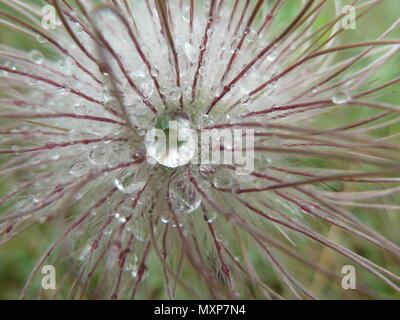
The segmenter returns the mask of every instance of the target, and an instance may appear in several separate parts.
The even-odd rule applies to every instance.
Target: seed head
[[[400,41],[395,39],[399,19],[376,37],[362,38],[354,30],[344,28],[342,21],[348,17],[335,2],[323,0],[291,1],[158,0],[98,1],[47,1],[38,6],[30,2],[2,0],[7,9],[0,10],[1,22],[13,35],[18,32],[31,49],[26,50],[6,41],[0,48],[0,143],[2,190],[0,222],[0,244],[24,234],[25,230],[40,223],[47,223],[55,236],[35,266],[21,296],[30,297],[37,293],[32,285],[40,276],[42,265],[55,264],[64,280],[60,292],[66,292],[69,298],[183,298],[290,298],[309,299],[329,297],[327,283],[335,287],[335,298],[344,297],[346,292],[340,287],[343,265],[354,265],[361,275],[353,297],[382,297],[382,293],[372,290],[375,277],[391,296],[399,290],[398,260],[400,256],[396,227],[398,223],[399,157],[396,95],[393,91],[400,79],[398,71],[381,72],[398,62]],[[379,7],[383,1],[355,1],[358,23]],[[43,5],[50,5],[57,17],[54,28],[43,28]]]

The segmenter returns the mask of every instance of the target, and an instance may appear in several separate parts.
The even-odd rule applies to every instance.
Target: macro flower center
[[[158,163],[167,167],[174,168],[188,164],[192,160],[196,153],[197,147],[197,138],[196,133],[189,118],[185,115],[173,115],[167,114],[159,117],[156,120],[153,127],[148,130],[145,137],[145,145],[147,153],[147,161],[153,164]]]

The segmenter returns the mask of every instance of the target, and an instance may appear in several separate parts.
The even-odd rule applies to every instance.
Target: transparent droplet
[[[89,157],[89,161],[94,164],[104,164],[107,162],[109,153],[108,151],[109,151],[107,146],[102,144],[98,144],[100,145],[95,145],[90,152]]]
[[[64,97],[68,96],[69,92],[69,89],[64,87],[60,87],[62,88],[58,88],[57,90],[60,95],[60,96]]]
[[[134,193],[140,190],[144,187],[146,180],[141,177],[139,173],[139,168],[129,168],[131,169],[126,169],[119,173],[117,177],[114,181],[116,187],[122,192],[127,194]]]
[[[38,34],[37,33],[36,38],[38,41],[38,42],[43,43],[47,42],[46,41],[46,40],[42,35]]]
[[[351,97],[348,91],[343,90],[335,94],[332,98],[332,102],[336,104],[345,104],[351,100]]]
[[[201,203],[201,199],[198,193],[192,183],[185,179],[182,179],[174,181],[170,184],[169,193],[170,200],[175,213],[179,214],[190,213],[195,210],[199,207]]]
[[[159,72],[156,68],[152,68],[150,72],[153,77],[158,77],[159,76]]]
[[[207,212],[207,221],[208,223],[212,223],[216,220],[217,216],[217,213],[214,211],[210,211],[212,212]]]
[[[256,30],[251,29],[247,32],[246,39],[247,41],[251,43],[255,41],[256,41],[258,35]]]
[[[277,59],[277,55],[278,56],[276,51],[271,52],[268,56],[267,54],[267,60],[271,62],[275,61]]]
[[[237,182],[235,178],[228,172],[224,170],[220,170],[215,174],[213,183],[216,188],[227,189],[233,189],[237,186]]]
[[[87,164],[88,163],[78,160],[72,163],[69,169],[69,171],[72,175],[77,176],[81,176],[89,172],[89,168]]]
[[[158,128],[157,125],[146,133],[145,142],[146,150],[149,157],[154,159],[159,163],[165,166],[174,168],[180,166],[186,165],[195,156],[197,149],[197,139],[196,132],[191,129],[191,125],[189,121],[179,117],[176,121],[168,121],[170,120],[160,121],[164,124],[162,128]]]
[[[33,50],[29,52],[29,57],[35,64],[39,64],[39,65],[43,63],[44,61],[44,57],[42,53],[40,51],[36,50]]]

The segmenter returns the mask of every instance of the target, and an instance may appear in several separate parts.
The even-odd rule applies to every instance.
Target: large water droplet
[[[89,161],[94,164],[104,164],[107,162],[109,151],[107,146],[103,144],[98,144],[100,145],[95,145],[90,152],[89,157]]]
[[[142,189],[145,185],[146,181],[142,176],[139,171],[139,168],[128,168],[130,169],[126,169],[119,173],[117,177],[114,181],[116,187],[122,192],[127,194],[134,193]]]
[[[231,173],[226,170],[220,170],[215,174],[214,179],[214,185],[216,188],[227,189],[233,189],[237,187],[237,182],[235,178],[231,175]]]
[[[256,30],[251,29],[247,32],[246,39],[247,41],[251,43],[255,41],[256,40],[258,35]]]
[[[194,186],[186,179],[177,179],[170,184],[169,193],[170,200],[175,213],[180,214],[190,213],[195,210],[199,207],[201,203],[201,199]]]
[[[81,176],[85,174],[89,171],[89,168],[87,164],[88,163],[78,160],[72,163],[69,169],[70,173],[75,176]]]
[[[186,165],[195,156],[197,149],[197,136],[195,131],[191,127],[190,121],[182,118],[177,118],[179,119],[170,121],[167,119],[160,120],[153,129],[147,131],[145,139],[145,145],[149,159],[153,158],[159,163],[165,166],[174,168],[180,166]]]
[[[344,90],[335,94],[332,98],[332,102],[336,104],[345,104],[351,100],[351,97],[348,91]]]

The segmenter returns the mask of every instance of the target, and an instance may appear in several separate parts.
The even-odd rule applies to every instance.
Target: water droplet
[[[170,185],[169,191],[169,195],[173,209],[174,209],[175,213],[179,214],[190,213],[195,210],[199,207],[201,203],[201,199],[194,186],[186,179],[175,179]]]
[[[102,144],[98,144],[100,145],[95,145],[90,152],[89,157],[89,161],[94,164],[105,164],[107,161],[109,153],[108,147]]]
[[[36,50],[33,50],[29,52],[29,57],[35,64],[39,64],[39,65],[43,63],[44,61],[44,57],[42,53],[40,51]]]
[[[257,31],[252,29],[248,30],[248,31],[246,35],[246,40],[251,43],[255,41],[256,41],[256,40],[258,36]]]
[[[159,72],[156,68],[152,67],[150,72],[152,76],[156,78],[157,77],[159,76]]]
[[[118,189],[122,192],[127,194],[134,193],[140,190],[145,186],[146,180],[141,177],[139,170],[139,168],[130,168],[122,171],[117,177],[114,181],[115,184]]]
[[[237,187],[237,183],[230,173],[225,170],[220,170],[215,174],[214,179],[214,185],[216,188],[227,189],[233,189]]]
[[[69,169],[69,172],[73,175],[78,177],[88,173],[89,169],[87,163],[79,160],[75,160],[71,165]]]
[[[38,34],[37,33],[36,38],[38,41],[38,42],[43,43],[45,43],[47,41],[42,35]]]
[[[57,90],[60,95],[60,96],[64,97],[68,96],[69,92],[69,89],[64,87],[60,87],[62,88],[58,88]]]
[[[345,104],[351,100],[351,97],[348,91],[343,90],[335,94],[332,98],[332,102],[336,104]]]
[[[213,223],[216,219],[217,217],[217,213],[214,211],[210,211],[212,212],[208,212],[207,215],[207,222],[209,223]]]
[[[268,56],[267,54],[267,60],[271,62],[275,61],[277,59],[277,55],[278,56],[276,51],[271,52]]]
[[[123,223],[125,223],[127,221],[126,218],[119,213],[115,213],[114,216],[118,221],[118,222]]]
[[[169,121],[168,119],[158,122],[163,123],[163,127],[159,129],[157,123],[153,129],[147,131],[145,141],[146,150],[149,158],[153,158],[162,165],[173,168],[187,164],[195,156],[197,149],[197,135],[191,128],[191,122],[183,118],[179,118],[175,121]]]

